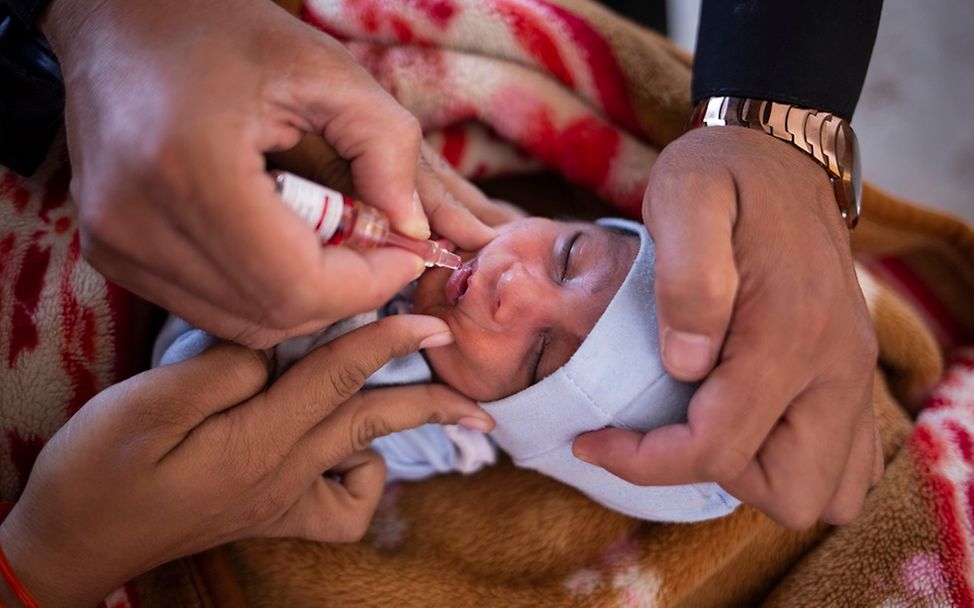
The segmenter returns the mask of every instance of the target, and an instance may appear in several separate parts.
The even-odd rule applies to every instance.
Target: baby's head
[[[475,400],[490,401],[509,396],[532,385],[564,365],[583,342],[630,271],[640,245],[639,235],[627,230],[583,222],[563,222],[540,218],[526,218],[498,227],[499,236],[476,253],[461,252],[465,264],[456,271],[441,269],[428,272],[420,279],[414,299],[416,313],[436,315],[448,324],[456,340],[454,344],[426,351],[427,359],[439,379]]]
[[[725,515],[740,503],[714,483],[664,487],[638,487],[573,457],[571,443],[581,433],[611,425],[641,431],[683,421],[694,387],[667,376],[659,354],[653,285],[654,248],[646,228],[636,222],[605,219],[596,224],[557,222],[533,217],[500,227],[500,235],[476,254],[467,254],[461,270],[428,273],[421,279],[415,296],[416,312],[441,316],[453,331],[455,343],[426,351],[426,356],[438,378],[481,403],[497,424],[491,436],[519,466],[533,469],[575,487],[606,506],[637,518],[667,521],[694,521]]]

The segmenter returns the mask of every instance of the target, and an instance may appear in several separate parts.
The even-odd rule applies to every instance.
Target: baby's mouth
[[[469,288],[471,279],[476,270],[477,264],[477,259],[473,258],[463,263],[458,269],[454,270],[444,286],[446,300],[450,306],[455,306]]]

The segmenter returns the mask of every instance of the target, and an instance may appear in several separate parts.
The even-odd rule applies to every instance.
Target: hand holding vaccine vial
[[[458,269],[462,263],[459,256],[443,248],[433,240],[418,240],[403,236],[391,230],[388,218],[382,211],[351,199],[341,193],[287,172],[277,171],[272,173],[275,179],[276,189],[285,204],[302,218],[318,235],[323,245],[345,245],[358,249],[367,249],[382,246],[395,246],[409,251],[422,257],[427,267],[437,266]]]

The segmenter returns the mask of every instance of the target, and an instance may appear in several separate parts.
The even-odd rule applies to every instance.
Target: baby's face
[[[475,400],[486,401],[502,398],[528,387],[564,365],[587,336],[628,273],[639,247],[639,240],[589,223],[568,223],[529,217],[499,227],[499,236],[476,253],[461,252],[464,263],[459,270],[438,269],[429,271],[420,278],[414,301],[416,313],[434,315],[446,321],[455,337],[455,343],[426,351],[428,361],[439,379]]]

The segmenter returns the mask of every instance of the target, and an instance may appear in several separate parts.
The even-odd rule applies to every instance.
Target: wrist
[[[43,607],[66,605],[56,588],[57,580],[45,580],[41,573],[45,571],[57,573],[56,567],[47,567],[42,564],[37,564],[37,559],[44,550],[42,543],[31,543],[19,529],[23,527],[16,521],[15,508],[0,527],[0,543],[10,569],[23,588]],[[20,606],[24,605],[17,597],[7,580],[3,578],[0,582],[2,589],[0,593],[5,606]],[[31,545],[39,550],[31,556]]]
[[[23,588],[27,590],[40,606],[47,608],[63,606],[94,605],[103,599],[113,588],[111,583],[104,584],[97,581],[94,565],[95,561],[79,559],[65,559],[64,545],[56,545],[34,535],[28,523],[23,521],[16,507],[0,526],[0,543],[12,572]],[[0,597],[6,606],[23,606],[6,580],[0,579]]]
[[[20,608],[23,605],[14,591],[7,582],[6,577],[0,576],[0,606],[12,608],[16,607]]]
[[[859,218],[861,207],[861,172],[857,139],[848,121],[830,113],[769,100],[722,96],[706,98],[697,105],[690,122],[690,128],[738,126],[758,131],[786,143],[816,161],[829,177],[840,214],[849,229],[854,228]]]

